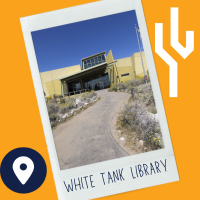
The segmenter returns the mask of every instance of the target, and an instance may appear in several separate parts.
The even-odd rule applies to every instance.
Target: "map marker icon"
[[[13,163],[13,170],[16,176],[21,183],[21,184],[25,185],[28,180],[32,174],[34,169],[34,165],[33,161],[29,158],[25,156],[20,156],[22,157],[18,157]]]

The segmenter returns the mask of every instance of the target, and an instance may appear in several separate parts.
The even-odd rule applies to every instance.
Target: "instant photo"
[[[93,3],[34,16],[21,19],[22,27],[30,63],[37,97],[57,189],[60,199],[83,199],[94,198],[179,180],[160,91],[142,8],[140,1],[119,1],[106,1]],[[100,11],[104,7],[108,8]]]

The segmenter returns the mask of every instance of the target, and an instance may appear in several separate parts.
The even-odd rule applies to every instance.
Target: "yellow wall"
[[[124,82],[129,80],[132,79],[133,79],[137,76],[144,76],[143,70],[142,63],[140,55],[140,52],[137,53],[135,53],[130,57],[125,58],[121,59],[118,59],[116,65],[116,70],[114,71],[118,72],[118,77],[119,75],[120,82]],[[141,52],[142,54],[143,62],[145,70],[145,74],[147,75],[147,65],[144,52]],[[110,79],[112,85],[113,83],[113,78],[112,76],[111,78],[109,73],[109,77]],[[123,77],[120,75],[128,73],[130,74],[127,76],[123,76]],[[116,77],[115,79],[114,77],[114,84],[118,82]],[[116,75],[117,77],[117,72]]]
[[[133,66],[132,62],[131,57],[127,57],[129,58],[118,59],[116,65],[120,81],[120,82],[124,82],[126,81],[134,78],[134,73]],[[121,75],[126,73],[130,73],[129,74],[128,76],[124,76],[122,77]]]
[[[113,55],[111,50],[110,50],[106,57],[106,60],[108,64],[114,62],[114,60]]]
[[[114,63],[112,67],[110,67],[110,69],[108,71],[109,78],[111,83],[111,85],[116,83],[118,82],[117,75],[116,66]],[[108,64],[114,62],[114,58],[113,57],[112,51],[110,50],[106,57],[106,60]]]
[[[140,53],[138,52],[129,57],[121,59],[118,59],[116,64],[113,64],[108,71],[109,76],[111,84],[111,85],[115,84],[119,82],[124,82],[135,78],[136,74],[138,76],[144,76],[142,64],[140,56]],[[61,95],[59,94],[63,93],[61,91],[61,81],[59,81],[59,79],[74,73],[81,71],[81,69],[80,65],[76,65],[74,66],[68,67],[40,73],[41,79],[43,86],[44,91],[47,97],[53,94]],[[112,51],[110,50],[106,57],[106,60],[108,64],[114,62]],[[142,52],[143,61],[145,70],[146,75],[147,73],[147,65],[145,57],[144,52]],[[127,73],[130,75],[121,77],[121,75]],[[119,78],[116,77],[119,76]]]
[[[51,96],[49,95],[55,94],[60,95],[62,93],[61,90],[61,81],[59,81],[59,79],[68,75],[75,73],[79,71],[81,71],[80,65],[76,65],[74,66],[68,67],[54,70],[40,73],[41,79],[43,85],[43,89],[46,95],[46,97]]]
[[[79,65],[74,65],[76,66],[68,67],[67,68],[67,73],[66,71],[67,74],[65,75],[68,75],[81,71],[81,66]]]
[[[133,67],[131,66],[126,66],[124,67],[119,67],[117,68],[120,80],[120,82],[124,82],[131,79],[134,79],[134,74]],[[127,76],[123,76],[123,77],[120,75],[125,74],[128,73],[130,74]]]
[[[132,55],[134,55],[134,63],[135,71],[137,76],[141,76],[141,74],[143,74],[142,76],[144,76],[143,67],[142,68],[142,63],[140,55],[140,53],[136,53]],[[143,51],[142,54],[142,55],[144,67],[146,75],[147,75],[147,69],[148,71],[145,55]]]

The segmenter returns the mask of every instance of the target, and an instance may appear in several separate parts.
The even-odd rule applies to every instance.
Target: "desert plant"
[[[54,113],[52,113],[49,115],[50,121],[55,121],[58,117],[58,115]]]
[[[53,113],[57,113],[59,109],[59,106],[57,104],[53,103],[47,103],[47,107],[49,115]]]
[[[76,99],[72,97],[71,97],[67,99],[66,98],[66,102],[65,105],[69,108],[74,108],[76,105]]]
[[[117,85],[115,84],[116,85],[112,85],[109,90],[110,92],[114,92],[113,91],[117,92]]]
[[[92,90],[91,92],[86,92],[81,94],[80,99],[80,100],[89,102],[91,98],[96,97],[97,96],[97,92],[96,92]]]
[[[96,93],[93,89],[88,95],[88,98],[96,97],[97,95],[97,91]]]
[[[60,100],[60,104],[65,104],[66,100],[65,102],[65,98],[61,98]]]
[[[69,107],[67,105],[63,104],[62,104],[59,109],[59,111],[61,114],[65,114],[69,109]]]
[[[117,89],[125,91],[126,87],[127,89],[127,84],[123,83],[119,83],[115,84],[115,85]]]
[[[49,99],[48,102],[50,103],[54,103],[54,104],[58,102],[56,99]]]
[[[124,105],[124,107],[123,111],[119,113],[118,119],[118,123],[122,126],[124,126],[128,125],[134,130],[135,130],[139,139],[142,139],[153,148],[158,148],[162,146],[161,141],[158,146],[155,144],[155,140],[151,140],[155,138],[160,138],[154,134],[160,129],[159,124],[159,122],[153,118],[150,114],[148,114],[147,110],[143,105],[136,101],[130,101],[129,103]]]
[[[82,93],[80,97],[80,100],[84,101],[85,100],[88,98],[88,94],[90,93],[86,92],[84,93]]]
[[[54,128],[56,126],[58,122],[57,121],[53,121],[52,123],[51,121],[51,127]]]

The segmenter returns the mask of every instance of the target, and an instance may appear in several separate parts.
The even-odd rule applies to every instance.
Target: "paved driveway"
[[[120,110],[120,108],[127,100],[130,95],[126,93],[118,92],[107,92],[107,89],[103,90],[97,92],[102,98],[101,100],[84,111],[76,116],[66,123],[62,124],[55,129],[53,133],[60,166],[61,170],[63,169],[67,169],[85,165],[123,157],[128,155],[116,142],[112,136],[110,130],[111,122],[116,112]]]

